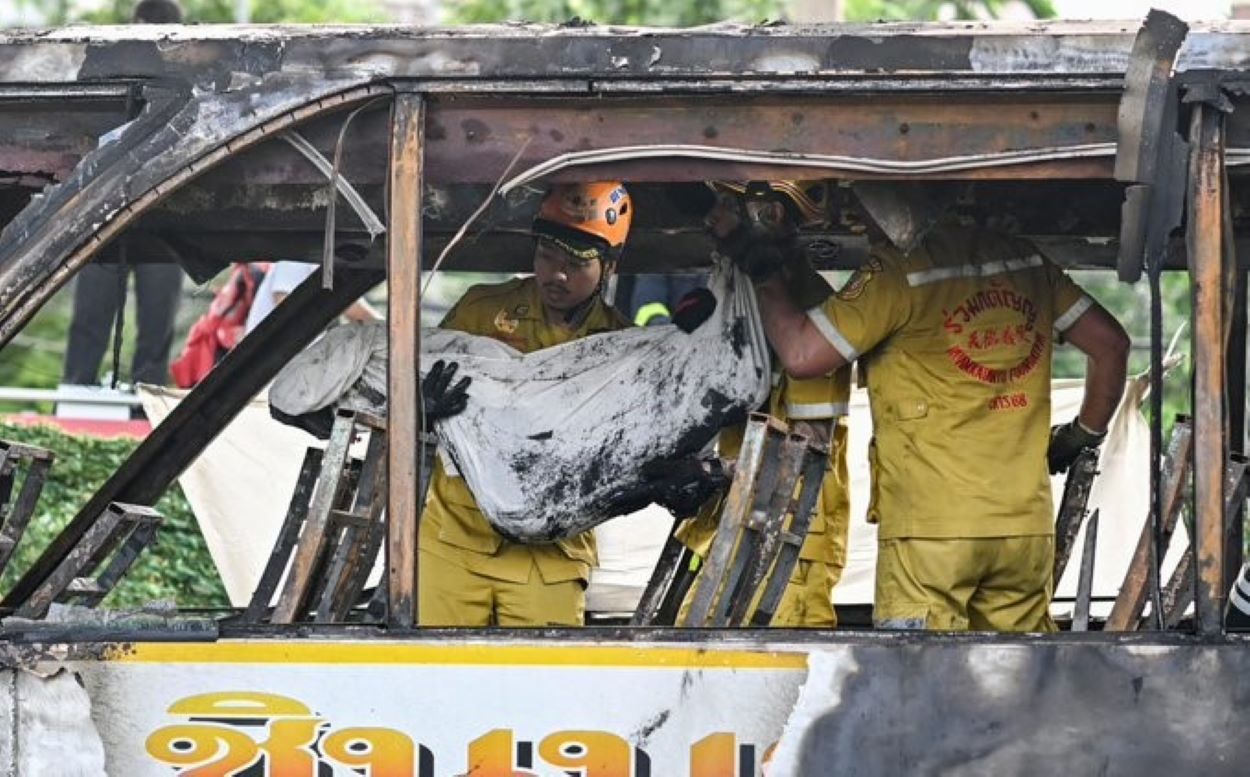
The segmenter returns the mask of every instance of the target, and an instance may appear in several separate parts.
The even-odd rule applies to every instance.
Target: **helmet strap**
[[[601,271],[600,278],[595,288],[587,299],[565,312],[563,317],[565,325],[575,328],[580,327],[585,321],[596,302],[602,299],[608,279],[614,267],[615,262],[600,256],[599,259]]]

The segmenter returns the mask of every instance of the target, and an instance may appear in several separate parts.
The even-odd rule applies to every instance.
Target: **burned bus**
[[[1236,23],[1192,27],[1154,12],[1144,23],[906,24],[658,29],[523,25],[430,29],[382,27],[85,27],[0,33],[0,337],[6,344],[88,262],[175,262],[199,282],[248,257],[285,257],[321,267],[182,399],[3,595],[0,764],[12,774],[732,775],[1097,773],[1108,774],[1241,773],[1250,758],[1235,722],[1250,696],[1245,638],[1224,628],[1225,609],[1243,559],[1246,275],[1237,258],[1247,192],[1237,168],[1250,144],[1240,110],[1250,74],[1250,28]],[[581,629],[420,629],[416,591],[423,441],[418,396],[423,272],[527,272],[536,185],[613,179],[626,181],[638,207],[623,273],[668,273],[707,266],[713,247],[696,214],[710,181],[825,181],[828,227],[799,236],[805,252],[823,270],[854,269],[867,256],[866,240],[840,216],[849,181],[950,182],[966,215],[1031,238],[1057,263],[1155,286],[1163,273],[1189,273],[1193,288],[1193,421],[1168,448],[1156,404],[1148,475],[1150,510],[1138,518],[1128,572],[1111,613],[1057,634],[924,633],[848,628],[829,631],[615,622]],[[387,415],[352,422],[385,433],[386,446],[360,453],[354,488],[371,490],[368,510],[337,519],[358,529],[350,543],[326,529],[334,506],[311,495],[327,461],[350,469],[349,435],[334,438],[303,467],[303,515],[264,543],[265,566],[249,605],[224,613],[176,612],[145,620],[45,616],[57,602],[95,606],[158,530],[153,504],[267,384],[358,296],[387,284]],[[8,562],[52,459],[48,453],[6,443],[0,563]],[[1191,546],[1173,587],[1155,560],[1183,511],[1191,517]],[[362,577],[378,562],[383,573],[368,597]],[[1152,342],[1157,399],[1163,331]]]

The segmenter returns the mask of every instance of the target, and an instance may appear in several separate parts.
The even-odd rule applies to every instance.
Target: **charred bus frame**
[[[232,258],[282,244],[316,255],[327,224],[307,205],[327,202],[325,164],[333,156],[332,176],[359,189],[361,208],[388,213],[388,239],[371,243],[351,215],[341,218],[334,237],[363,246],[355,262],[336,259],[327,284],[311,280],[220,364],[95,495],[7,597],[17,601],[111,500],[150,504],[274,373],[351,300],[386,277],[391,295],[390,393],[388,584],[391,628],[402,631],[416,624],[417,431],[418,281],[455,229],[508,170],[547,165],[547,181],[614,177],[660,185],[717,178],[913,178],[959,180],[982,187],[970,206],[999,221],[1009,218],[1069,266],[1119,267],[1123,278],[1188,265],[1194,281],[1197,621],[1202,635],[1220,637],[1223,603],[1237,563],[1224,506],[1223,463],[1245,437],[1244,394],[1245,273],[1235,259],[1238,208],[1245,197],[1227,174],[1250,145],[1242,110],[1250,61],[1238,50],[1250,31],[1230,25],[1192,31],[1168,17],[1154,14],[1142,29],[1110,24],[743,28],[677,31],[518,27],[453,30],[226,28],[73,29],[0,35],[0,179],[8,221],[0,251],[0,342],[7,342],[73,273],[124,235],[148,256],[177,257],[192,274],[205,278]],[[642,224],[625,262],[635,271],[698,261],[706,252],[705,237],[658,217]],[[493,229],[450,254],[447,269],[513,269],[525,202],[505,205]],[[809,237],[808,249],[830,266],[854,266],[864,246],[851,235]],[[321,169],[304,153],[274,140],[296,136],[322,153]],[[1187,203],[1185,241],[1172,237]],[[669,262],[654,259],[662,242]]]

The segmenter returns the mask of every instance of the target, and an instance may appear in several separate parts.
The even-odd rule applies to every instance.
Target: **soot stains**
[[[745,321],[740,317],[735,319],[731,331],[731,342],[735,355],[742,357],[746,343]]]
[[[746,418],[748,412],[746,408],[739,406],[729,397],[715,389],[707,389],[700,403],[706,411],[701,422],[681,434],[674,443],[674,458],[694,454],[703,448],[723,427]]]
[[[464,133],[465,140],[471,144],[485,142],[491,135],[491,128],[479,119],[467,119],[461,122],[461,127]]]
[[[508,463],[509,468],[516,474],[521,477],[528,477],[534,470],[535,466],[539,464],[541,458],[537,452],[530,450],[524,450],[512,456]]]

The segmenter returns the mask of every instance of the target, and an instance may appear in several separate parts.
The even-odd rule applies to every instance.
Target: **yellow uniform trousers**
[[[1023,632],[1053,632],[1058,630],[1047,608],[1051,599],[1054,540],[1050,535],[1012,537],[939,539],[903,538],[880,540],[875,583],[874,623],[878,628]]]
[[[418,592],[419,620],[422,627],[470,627],[581,626],[584,620],[585,584],[580,578],[550,583],[544,581],[536,562],[531,561],[528,576],[521,582],[491,577],[429,551],[424,543],[419,551]]]
[[[835,628],[837,624],[837,618],[832,602],[832,591],[842,574],[843,566],[825,562],[800,559],[796,565],[770,625],[777,627]]]
[[[840,578],[843,567],[837,564],[799,559],[796,564],[769,626],[776,628],[834,628],[837,624],[837,617],[832,602],[831,592]],[[680,608],[677,623],[684,621],[700,581],[697,577]],[[758,604],[758,598],[752,605],[752,612]]]

